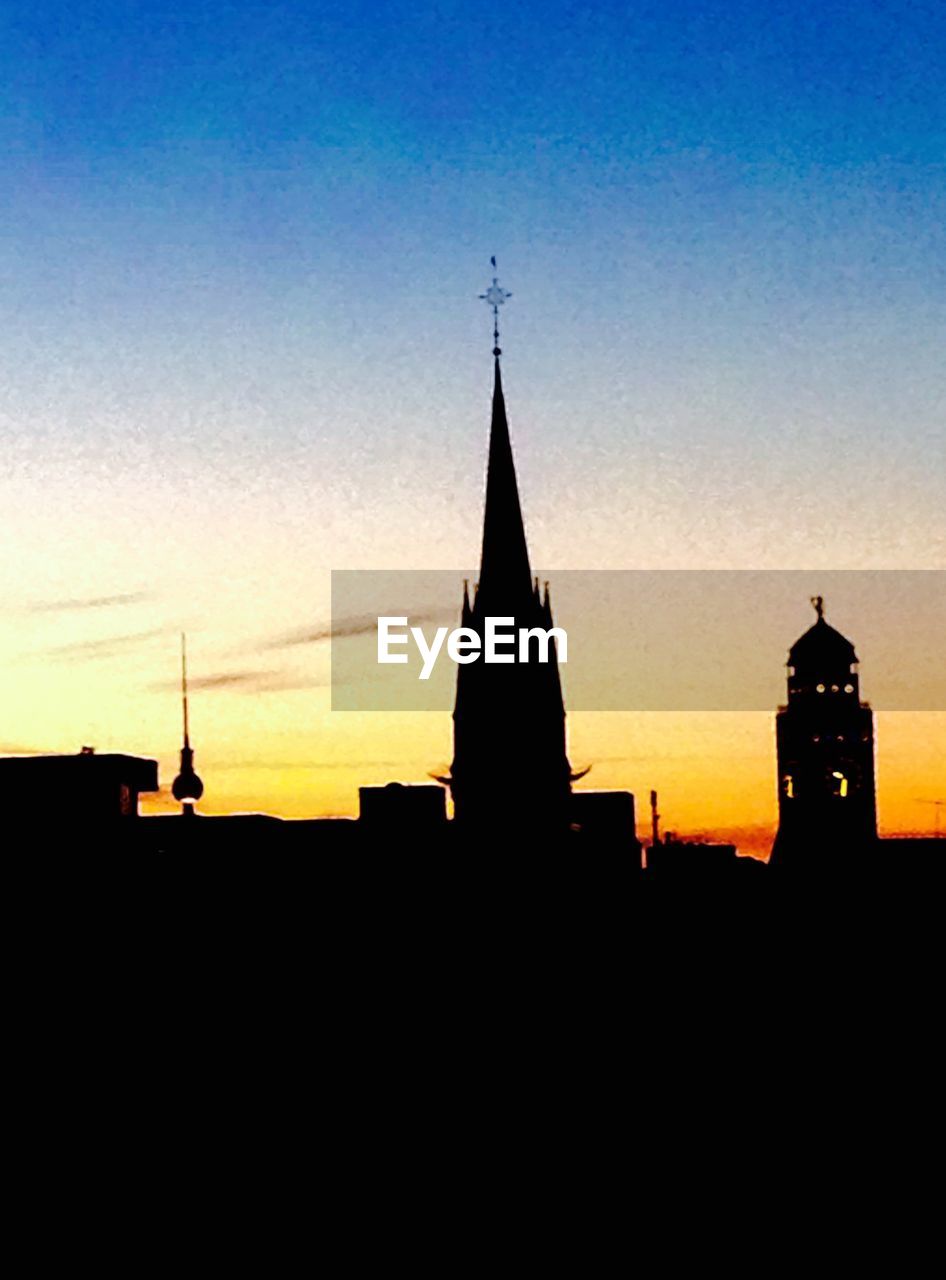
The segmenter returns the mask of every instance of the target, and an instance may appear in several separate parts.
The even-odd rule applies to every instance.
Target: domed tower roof
[[[812,600],[818,615],[817,622],[797,640],[789,651],[789,665],[795,668],[796,672],[817,672],[841,669],[847,670],[858,661],[854,646],[849,640],[824,620],[823,601],[820,596]]]
[[[837,630],[825,622],[822,617],[796,641],[789,652],[789,663],[795,666],[815,667],[825,665],[852,664],[858,661],[854,645]]]

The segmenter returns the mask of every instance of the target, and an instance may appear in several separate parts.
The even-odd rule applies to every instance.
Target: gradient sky
[[[160,756],[164,782],[174,777],[176,632],[187,627],[197,685],[193,721],[208,811],[248,807],[291,813],[353,812],[357,782],[422,776],[449,758],[449,724],[437,717],[343,716],[327,712],[325,645],[277,645],[280,636],[326,622],[331,568],[462,567],[477,554],[490,383],[488,314],[478,301],[494,251],[513,299],[503,325],[507,398],[533,559],[554,567],[946,568],[946,7],[937,1],[536,4],[42,3],[5,2],[0,13],[0,306],[0,474],[5,555],[0,573],[0,748],[73,750],[82,742]],[[712,718],[701,727],[646,717],[573,717],[573,756],[597,760],[596,784],[664,788],[683,828],[767,825],[775,812],[771,719]],[[918,799],[946,795],[945,717],[887,719],[880,736],[881,814],[890,830],[932,823]]]

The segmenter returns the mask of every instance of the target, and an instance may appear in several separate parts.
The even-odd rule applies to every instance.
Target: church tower
[[[772,867],[821,873],[846,868],[856,869],[858,859],[870,857],[877,838],[873,719],[869,704],[860,700],[857,658],[853,644],[825,621],[822,597],[813,600],[817,622],[790,648],[788,664],[788,703],[777,712],[776,727],[779,790],[779,827],[771,858]]]
[[[510,648],[513,663],[486,664],[481,659],[458,666],[454,722],[454,754],[449,779],[457,828],[468,831],[564,832],[568,825],[572,775],[566,751],[565,713],[554,639],[549,648],[549,662],[537,662],[538,640],[530,641],[530,662],[520,662],[517,647]],[[542,593],[531,571],[504,400],[498,340],[498,309],[508,296],[495,279],[484,296],[494,312],[494,381],[480,575],[471,597],[468,584],[464,584],[461,624],[484,638],[486,617],[513,618],[501,628],[502,634],[525,627],[547,630],[553,625],[548,583]]]

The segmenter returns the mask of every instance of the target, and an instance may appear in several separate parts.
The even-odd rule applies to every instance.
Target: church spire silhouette
[[[554,640],[546,663],[539,663],[535,646],[527,663],[516,652],[509,663],[487,665],[480,659],[458,667],[454,723],[454,755],[449,778],[457,824],[466,830],[513,829],[525,834],[562,831],[566,828],[572,775],[566,752],[564,707]],[[484,636],[487,617],[512,618],[510,629],[552,627],[548,588],[543,599],[531,571],[502,383],[498,320],[499,309],[511,295],[501,287],[495,274],[490,287],[481,297],[493,309],[494,377],[479,580],[471,603],[465,583],[461,621]]]

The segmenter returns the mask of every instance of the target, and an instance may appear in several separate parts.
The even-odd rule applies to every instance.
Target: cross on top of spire
[[[493,333],[494,343],[493,355],[498,358],[501,354],[501,349],[499,345],[499,333],[498,324],[499,308],[513,295],[500,286],[496,274],[492,278],[492,282],[487,291],[479,296],[481,300],[485,300],[493,311],[494,327]],[[490,260],[495,274],[496,269],[496,259],[494,255]]]

